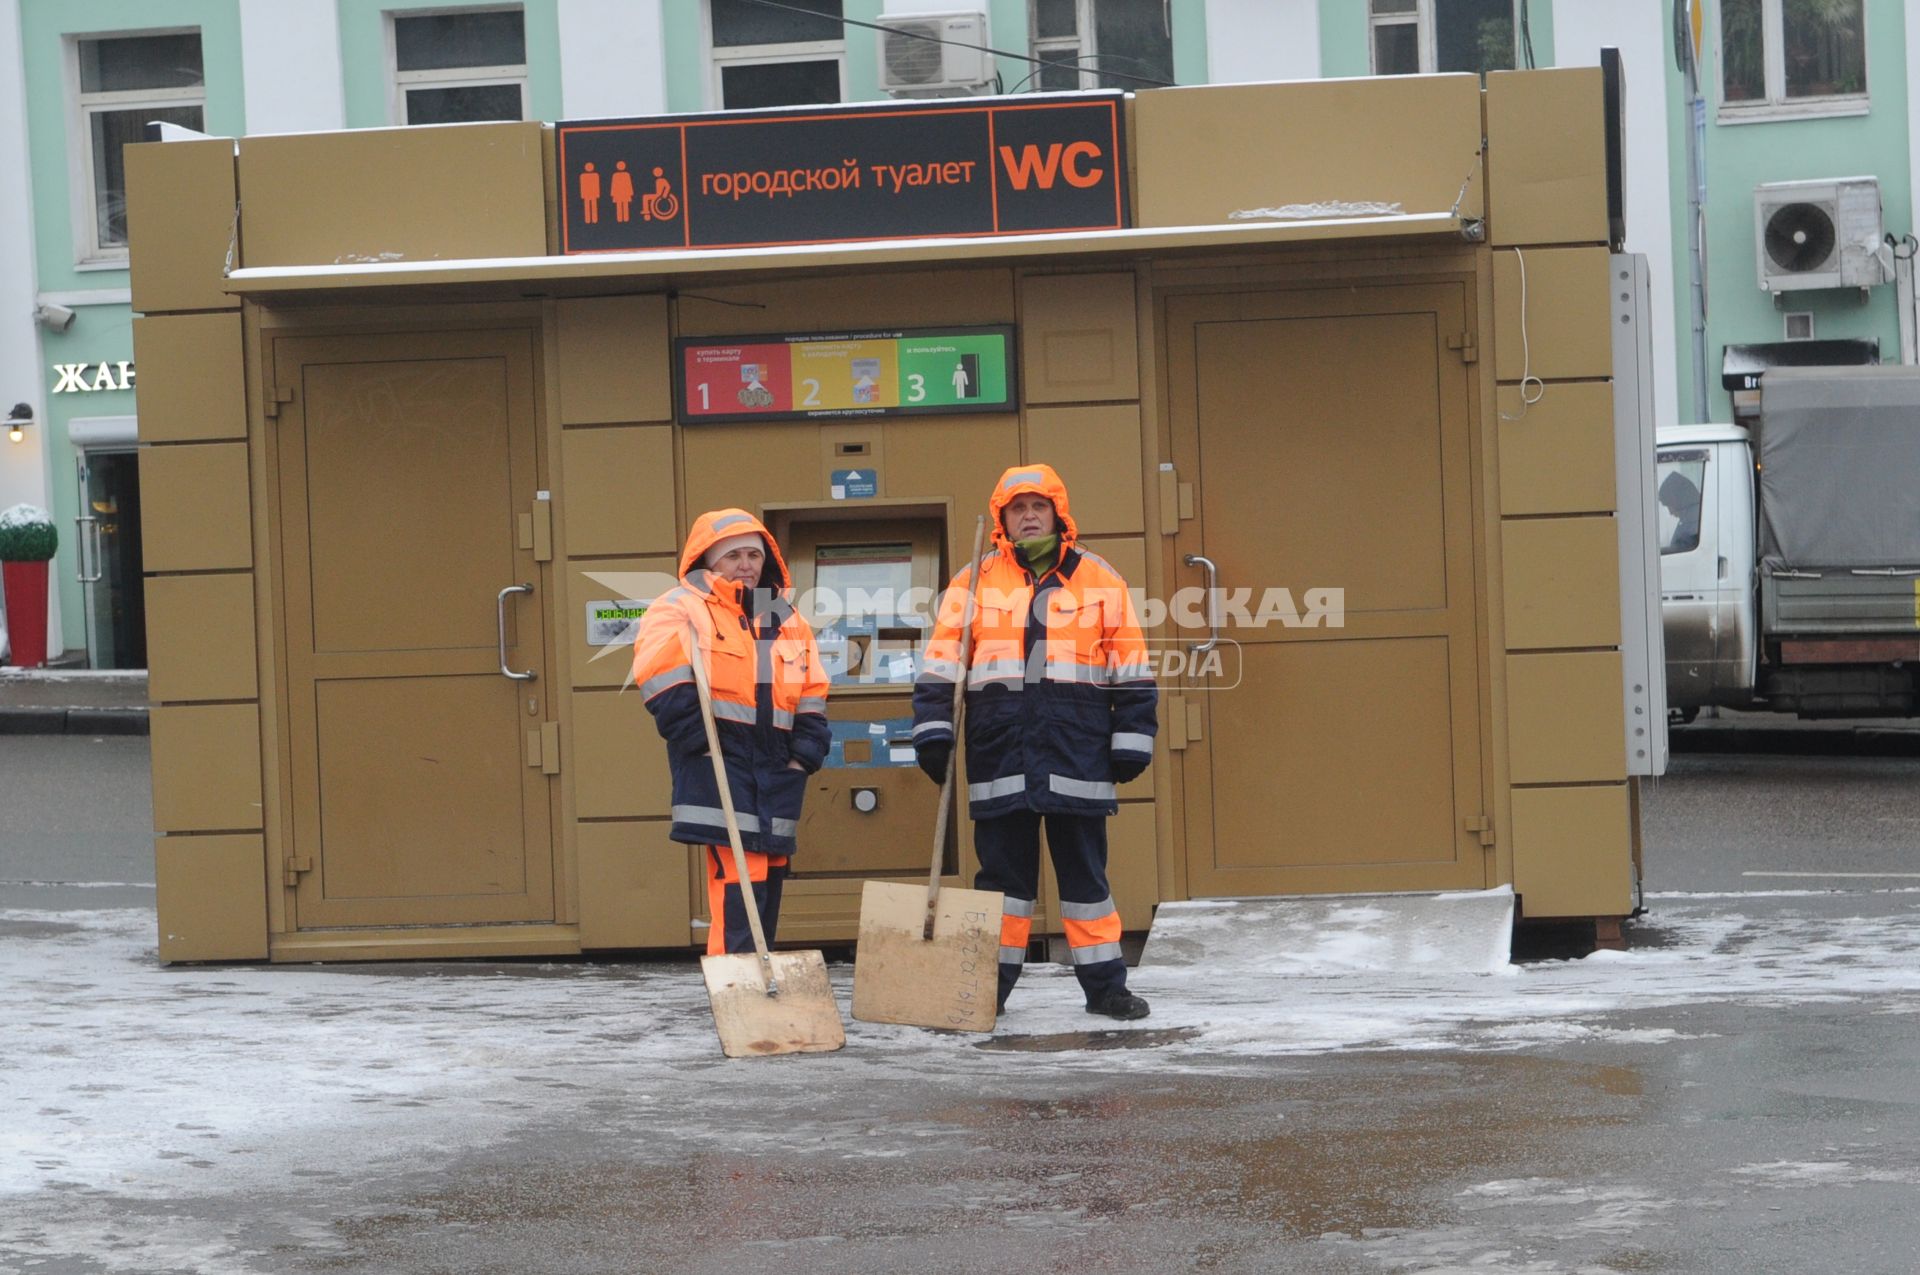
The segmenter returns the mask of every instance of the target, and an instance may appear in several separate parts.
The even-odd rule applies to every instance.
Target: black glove
[[[953,747],[952,740],[936,740],[915,745],[916,760],[921,770],[937,785],[945,782]]]
[[[1150,760],[1123,760],[1116,757],[1111,759],[1110,764],[1115,784],[1125,784],[1139,777],[1146,770]]]

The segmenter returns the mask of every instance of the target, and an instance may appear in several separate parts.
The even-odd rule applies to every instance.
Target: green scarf
[[[1054,568],[1059,559],[1060,537],[1057,532],[1046,536],[1018,541],[1017,544],[1029,568],[1037,579],[1044,576]]]

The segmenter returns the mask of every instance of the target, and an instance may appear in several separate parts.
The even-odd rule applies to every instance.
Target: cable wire
[[[928,35],[915,31],[841,16],[837,17],[777,0],[738,0],[738,2],[802,15],[824,21],[936,43],[990,53],[997,57],[1026,62],[1042,68],[1061,64],[1024,54]],[[1125,72],[1108,70],[1102,74],[1154,87],[1175,87],[1178,82]],[[901,15],[901,20],[910,20],[911,15]]]

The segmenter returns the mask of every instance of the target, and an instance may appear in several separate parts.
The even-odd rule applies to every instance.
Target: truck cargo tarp
[[[1760,549],[1764,568],[1920,567],[1920,367],[1887,366],[1845,369],[1775,369],[1763,376],[1759,437],[1761,510]]]

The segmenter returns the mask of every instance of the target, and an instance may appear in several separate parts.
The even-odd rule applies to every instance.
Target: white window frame
[[[1042,58],[1045,50],[1075,49],[1079,70],[1077,88],[1082,89],[1098,89],[1100,75],[1096,12],[1099,0],[1075,0],[1075,34],[1069,37],[1057,36],[1042,38],[1038,32],[1038,4],[1028,0],[1028,53],[1035,59]],[[1038,89],[1045,90],[1040,82],[1042,74],[1052,67],[1030,67],[1030,78]],[[1144,82],[1127,81],[1126,87],[1150,87]],[[1170,22],[1171,13],[1165,13]]]
[[[394,125],[408,126],[407,92],[411,89],[430,88],[487,87],[512,84],[519,86],[520,121],[529,119],[529,91],[527,63],[401,72],[398,68],[396,21],[400,19],[419,17],[449,17],[492,12],[522,12],[524,33],[525,9],[524,4],[496,4],[437,8],[388,10],[385,15],[386,62],[389,86],[389,118]]]
[[[145,29],[78,32],[65,36],[65,69],[70,129],[68,144],[75,269],[85,271],[127,268],[129,252],[125,245],[100,245],[96,190],[94,186],[95,160],[91,119],[94,112],[150,106],[169,107],[198,104],[205,120],[204,31],[198,26],[183,26]],[[82,43],[110,39],[130,39],[189,34],[202,38],[203,80],[199,86],[86,93],[81,90],[80,51]]]
[[[702,38],[708,65],[707,107],[711,110],[724,110],[724,69],[734,67],[802,62],[835,62],[838,80],[838,102],[847,102],[848,93],[845,37],[831,41],[814,41],[718,47],[714,40],[711,2],[701,2]]]
[[[1436,17],[1434,0],[1415,0],[1416,10],[1411,14],[1377,15],[1373,13],[1371,0],[1367,0],[1367,44],[1369,72],[1375,75],[1383,74],[1374,62],[1377,53],[1376,30],[1382,27],[1405,25],[1417,25],[1418,74],[1436,74],[1437,54]],[[1508,0],[1514,31],[1514,67],[1522,66],[1522,38],[1518,0]]]
[[[1716,49],[1720,67],[1715,90],[1719,99],[1717,122],[1724,124],[1759,123],[1795,119],[1867,115],[1871,109],[1871,82],[1862,93],[1790,98],[1786,96],[1784,37],[1784,6],[1781,0],[1762,0],[1762,44],[1765,98],[1758,101],[1728,101],[1725,96],[1725,73],[1724,26],[1716,26]],[[1871,5],[1862,0],[1863,75],[1866,69],[1866,51],[1872,48],[1869,28]],[[1718,25],[1721,15],[1716,4],[1713,17]]]

